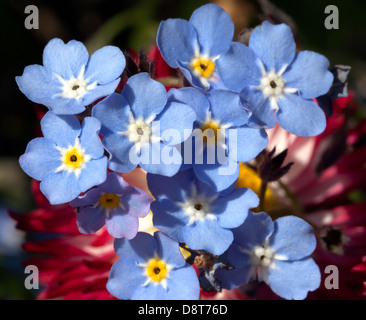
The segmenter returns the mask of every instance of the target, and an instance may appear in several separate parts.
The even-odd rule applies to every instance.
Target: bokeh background
[[[25,150],[27,143],[38,135],[39,125],[34,106],[18,89],[14,79],[16,75],[21,75],[25,66],[32,64],[42,64],[42,51],[47,42],[56,36],[66,41],[73,39],[81,41],[87,46],[90,54],[104,45],[112,44],[124,50],[131,49],[138,51],[141,47],[147,52],[155,43],[156,32],[160,21],[169,18],[179,18],[188,19],[194,10],[205,3],[214,2],[223,7],[231,16],[235,24],[236,36],[245,28],[256,26],[263,19],[269,19],[274,22],[284,21],[292,26],[299,48],[316,51],[327,56],[332,65],[340,64],[352,66],[349,78],[349,88],[353,91],[361,107],[359,116],[365,116],[366,94],[366,23],[364,17],[366,10],[366,1],[352,0],[297,0],[220,0],[214,1],[192,0],[122,0],[118,1],[102,0],[47,1],[0,0],[0,39],[1,43],[0,58],[0,190],[0,299],[33,299],[36,292],[26,290],[24,286],[25,275],[20,262],[26,255],[21,248],[25,235],[15,229],[15,224],[7,215],[8,208],[22,214],[35,207],[30,190],[30,178],[19,168],[18,159]],[[339,11],[339,30],[327,30],[324,25],[324,21],[327,16],[323,10],[329,5],[336,5]],[[29,4],[36,5],[39,10],[39,29],[26,29],[24,23],[27,16],[25,9]]]

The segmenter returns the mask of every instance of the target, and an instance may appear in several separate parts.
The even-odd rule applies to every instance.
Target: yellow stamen
[[[84,156],[82,152],[80,152],[80,150],[76,148],[71,148],[65,153],[63,162],[64,162],[65,165],[73,168],[74,169],[80,168],[84,163]]]
[[[164,261],[162,260],[152,259],[148,262],[148,266],[146,270],[147,272],[147,274],[153,281],[158,282],[166,278],[167,276],[167,271],[168,273],[167,267]]]
[[[205,122],[201,128],[202,132],[203,135],[207,129],[212,129],[215,139],[208,139],[205,135],[204,138],[207,141],[211,141],[216,143],[217,141],[217,130],[220,129],[220,125],[218,121],[208,121],[210,122]],[[213,137],[212,133],[208,132],[206,134],[208,133],[208,137]]]
[[[111,193],[105,193],[100,197],[99,202],[102,207],[110,209],[116,208],[119,205],[120,201],[120,197],[115,194]]]
[[[193,71],[197,73],[200,76],[207,78],[209,78],[212,74],[215,69],[215,63],[211,61],[206,59],[198,58],[199,59],[194,59],[192,63],[192,67]]]

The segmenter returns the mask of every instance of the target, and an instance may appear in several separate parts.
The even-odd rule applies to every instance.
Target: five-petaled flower
[[[39,65],[31,65],[26,67],[22,76],[15,77],[20,89],[31,101],[45,105],[51,111],[58,115],[78,114],[84,111],[86,106],[92,103],[98,99],[109,95],[114,92],[119,82],[119,77],[123,71],[126,63],[125,58],[121,50],[114,46],[106,46],[96,51],[90,58],[86,48],[80,41],[72,40],[65,44],[61,39],[55,38],[50,41],[46,46],[43,53],[43,66]]]
[[[154,236],[140,231],[133,240],[119,239],[115,239],[115,250],[120,259],[112,265],[107,285],[107,289],[111,294],[120,299],[147,300],[191,300],[199,298],[200,289],[198,279],[195,270],[185,260],[179,249],[179,244],[161,232],[155,232]]]
[[[273,127],[277,121],[281,127],[298,136],[312,136],[320,134],[326,127],[326,119],[323,111],[312,99],[327,93],[332,85],[333,79],[332,73],[328,70],[329,62],[323,55],[310,51],[304,51],[296,52],[296,45],[290,28],[286,24],[274,25],[266,21],[262,25],[254,29],[250,36],[249,47],[240,43],[234,43],[227,54],[218,62],[224,64],[226,73],[222,73],[222,80],[229,89],[239,92],[247,104],[248,109],[252,111],[251,123],[254,125],[269,128]]]
[[[83,121],[82,126],[76,117],[72,115],[58,116],[49,111],[41,120],[41,127],[44,137],[32,139],[27,146],[25,153],[20,157],[19,162],[23,170],[31,177],[37,180],[41,181],[40,188],[51,204],[59,204],[68,202],[73,200],[82,192],[86,191],[93,186],[101,184],[105,181],[107,173],[107,158],[104,154],[104,149],[98,134],[101,126],[100,122],[96,118],[88,117]]]
[[[137,234],[139,225],[139,219],[144,217],[150,212],[150,203],[154,200],[147,193],[140,189],[130,186],[118,173],[108,173],[106,181],[97,187],[90,190],[85,194],[74,200],[69,205],[80,208],[77,217],[77,224],[80,232],[86,234],[94,233],[105,225],[110,235],[116,238],[126,237],[127,239],[131,239]]]
[[[319,268],[310,256],[316,247],[316,239],[312,228],[306,221],[294,216],[287,216],[279,218],[274,221],[264,212],[256,213],[249,212],[248,216],[243,224],[238,228],[233,230],[234,234],[234,240],[228,252],[228,259],[235,266],[234,270],[228,271],[221,269],[217,270],[215,276],[222,282],[223,288],[232,289],[244,284],[251,280],[264,281],[278,295],[286,299],[305,299],[308,292],[316,290],[320,285],[321,278]]]

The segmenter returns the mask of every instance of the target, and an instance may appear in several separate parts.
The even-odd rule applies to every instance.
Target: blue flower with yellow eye
[[[97,187],[90,190],[70,203],[70,206],[79,207],[79,211],[77,217],[77,224],[80,232],[84,234],[90,234],[96,232],[105,225],[109,234],[115,238],[120,238],[125,237],[130,240],[138,233],[139,218],[145,217],[150,212],[150,203],[154,200],[147,193],[140,189],[130,186],[118,173],[108,173],[106,181]]]
[[[143,300],[196,300],[199,298],[200,288],[196,272],[185,260],[180,251],[179,244],[161,232],[155,232],[154,236],[140,231],[132,240],[122,239],[116,239],[114,243],[115,250],[120,259],[112,266],[106,288],[111,294],[120,299]]]
[[[194,11],[189,21],[181,19],[169,19],[160,23],[157,36],[157,45],[164,59],[171,68],[179,68],[190,83],[194,86],[203,89],[224,87],[220,79],[220,74],[225,73],[225,67],[217,63],[231,46],[234,32],[234,25],[229,15],[220,6],[213,4],[207,4]]]
[[[52,204],[61,204],[74,200],[80,193],[104,182],[107,175],[107,158],[104,154],[104,148],[98,134],[101,126],[100,122],[96,118],[86,117],[81,125],[78,119],[72,115],[58,116],[49,111],[41,120],[41,127],[44,137],[32,139],[27,146],[25,153],[20,157],[19,162],[22,169],[31,177],[37,180],[41,181],[40,186],[41,191]]]
[[[25,68],[22,76],[16,77],[16,81],[21,91],[33,102],[45,105],[51,111],[58,115],[75,114],[83,112],[86,106],[98,99],[109,95],[114,92],[119,82],[119,77],[123,71],[126,63],[125,58],[121,50],[114,46],[106,46],[94,52],[90,58],[86,48],[80,41],[72,40],[65,44],[61,39],[55,38],[50,41],[46,46],[43,53],[43,66],[39,65],[30,65]]]
[[[323,111],[312,99],[327,93],[333,84],[333,74],[328,70],[329,64],[328,59],[322,55],[311,51],[304,51],[296,52],[296,45],[290,27],[284,24],[274,25],[266,21],[260,26],[255,28],[251,34],[248,47],[240,43],[233,44],[227,54],[218,61],[218,65],[224,67],[226,72],[221,75],[221,79],[229,89],[239,92],[246,103],[248,108],[252,113],[251,124],[267,128],[273,127],[277,119],[278,124],[286,130],[298,136],[312,136],[320,134],[326,127],[326,119]]]

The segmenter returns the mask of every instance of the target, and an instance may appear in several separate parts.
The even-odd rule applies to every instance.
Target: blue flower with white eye
[[[185,260],[179,249],[179,244],[161,232],[155,232],[154,236],[140,231],[133,240],[120,239],[116,239],[114,245],[115,250],[120,259],[112,266],[106,288],[111,294],[120,299],[145,300],[196,300],[199,298],[200,288],[197,276],[195,271]]]
[[[218,63],[222,57],[231,46],[234,32],[234,25],[229,15],[220,6],[213,4],[207,4],[194,11],[189,21],[181,19],[169,19],[161,22],[157,34],[157,45],[164,59],[171,68],[179,68],[190,83],[194,86],[201,89],[214,88],[224,88],[219,76],[226,72],[224,65]]]
[[[33,139],[27,146],[25,153],[20,157],[19,162],[22,169],[31,177],[37,180],[41,181],[40,186],[41,191],[52,204],[60,204],[68,202],[76,198],[80,193],[104,182],[107,175],[107,158],[104,154],[104,149],[98,134],[101,126],[100,122],[95,118],[89,117],[85,118],[81,126],[79,121],[75,116],[71,115],[58,116],[49,111],[41,120],[41,127],[44,137]]]
[[[192,170],[182,171],[172,177],[163,177],[151,174],[146,175],[149,189],[156,200],[151,205],[151,209],[153,213],[153,223],[155,227],[164,232],[180,243],[184,243],[190,248],[196,250],[205,250],[215,255],[219,255],[225,252],[233,241],[233,234],[231,229],[236,228],[244,222],[250,208],[254,208],[258,206],[259,200],[257,196],[252,190],[245,188],[237,188],[229,194],[224,196],[219,194],[208,185],[197,180]]]
[[[138,233],[139,218],[145,217],[150,212],[150,204],[153,200],[150,195],[140,189],[130,186],[118,173],[108,173],[106,181],[97,187],[90,190],[83,195],[71,202],[70,206],[79,207],[79,211],[77,217],[77,225],[81,233],[86,234],[90,234],[96,232],[105,225],[109,234],[113,237],[118,238],[126,237],[128,239],[132,239]]]
[[[229,271],[218,269],[214,276],[221,281],[223,288],[232,289],[252,280],[263,281],[278,295],[283,298],[300,300],[305,299],[309,291],[314,291],[320,286],[321,276],[318,266],[310,256],[316,247],[316,239],[312,228],[306,221],[294,216],[287,216],[279,218],[274,221],[264,212],[256,213],[250,212],[243,225],[234,230],[234,241],[228,252],[228,260],[235,266],[235,270]]]
[[[290,28],[286,24],[274,25],[266,21],[262,25],[254,29],[250,36],[249,47],[239,43],[233,44],[225,56],[217,62],[219,67],[221,62],[225,67],[226,73],[222,73],[222,80],[229,89],[240,92],[242,97],[248,104],[248,108],[253,112],[251,123],[268,128],[273,127],[277,121],[282,128],[298,136],[313,136],[319,134],[325,129],[326,119],[323,111],[312,99],[327,93],[332,85],[333,81],[333,74],[328,70],[329,62],[323,55],[310,51],[296,52],[296,45]]]
[[[218,192],[220,192],[234,185],[239,175],[239,162],[246,162],[253,159],[267,146],[268,140],[267,135],[264,129],[251,128],[247,124],[250,113],[245,108],[241,102],[239,94],[226,90],[212,90],[205,94],[194,88],[183,88],[169,90],[169,100],[189,104],[194,110],[197,115],[192,134],[182,145],[183,155],[183,163],[181,171],[192,167],[198,179],[208,184]]]
[[[138,165],[148,172],[161,175],[172,176],[178,171],[182,163],[182,157],[178,149],[173,145],[179,145],[190,135],[196,115],[193,109],[187,104],[174,101],[168,102],[166,88],[160,83],[151,79],[147,73],[139,73],[129,78],[120,95],[115,93],[94,106],[92,114],[102,122],[101,134],[104,136],[103,143],[111,156],[108,166],[111,170],[125,173],[133,170]]]
[[[126,63],[125,58],[121,50],[114,46],[106,46],[94,52],[90,58],[86,48],[80,41],[72,40],[65,44],[61,39],[55,38],[50,41],[46,46],[43,53],[43,66],[39,65],[31,65],[26,67],[22,76],[17,76],[16,81],[21,91],[33,102],[45,105],[51,111],[58,115],[77,114],[83,112],[86,106],[98,99],[109,95],[114,92],[119,82],[119,77],[123,71]]]

